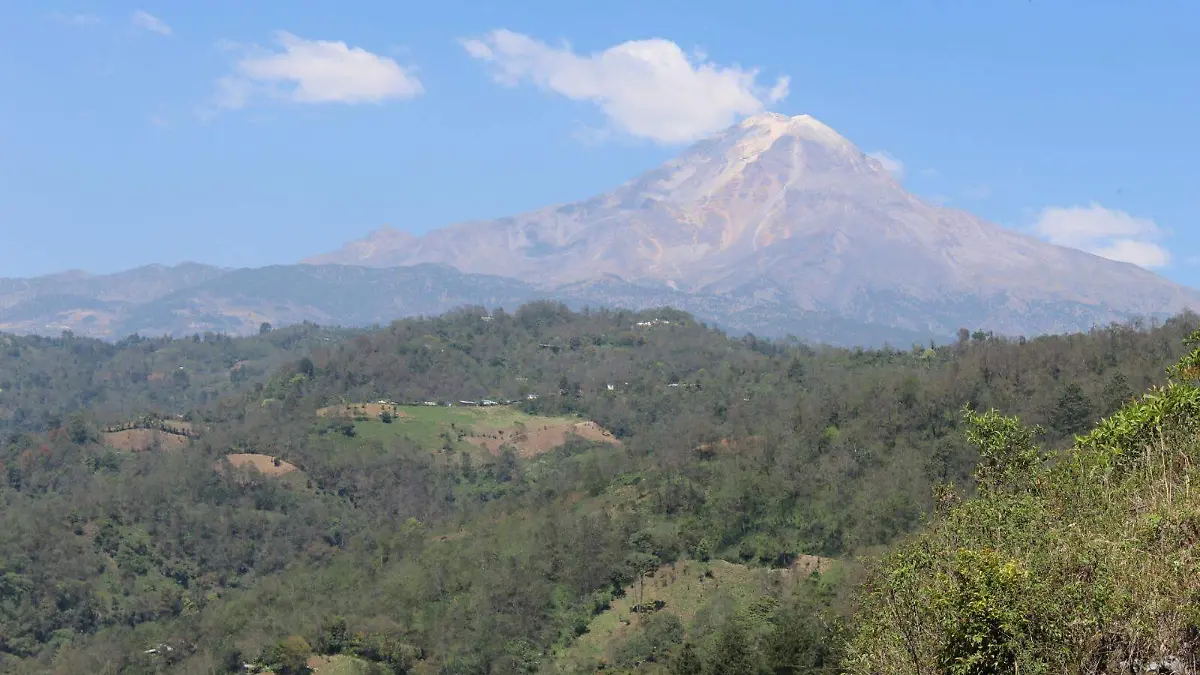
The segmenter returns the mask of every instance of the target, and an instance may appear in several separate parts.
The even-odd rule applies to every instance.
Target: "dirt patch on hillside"
[[[281,459],[276,466],[275,459],[269,455],[245,453],[238,453],[225,456],[227,460],[236,468],[251,466],[256,468],[265,475],[276,476],[288,474],[297,470],[296,466]],[[216,466],[220,468],[220,463]]]
[[[550,451],[565,444],[570,436],[576,436],[586,440],[621,445],[620,440],[591,420],[582,422],[555,422],[514,427],[488,429],[476,427],[472,435],[465,438],[468,442],[486,449],[492,455],[498,455],[502,446],[507,445],[514,447],[522,458],[530,458]]]
[[[147,451],[157,448],[165,450],[173,450],[186,447],[191,443],[188,435],[155,429],[136,428],[126,430],[102,433],[104,445],[120,450],[139,452]]]
[[[797,577],[806,577],[810,575],[814,572],[823,573],[829,571],[834,563],[833,559],[810,555],[800,554],[788,569],[789,573]]]
[[[347,404],[327,407],[316,410],[319,417],[338,417],[347,418],[364,417],[378,419],[385,411],[390,413],[395,418],[401,418],[408,417],[408,414],[398,409],[398,405],[374,403],[365,403],[361,404]]]
[[[737,439],[724,438],[714,443],[703,443],[696,447],[695,452],[702,457],[711,457],[719,454],[726,455],[748,454],[757,453],[765,447],[765,438],[761,436],[750,436]]]

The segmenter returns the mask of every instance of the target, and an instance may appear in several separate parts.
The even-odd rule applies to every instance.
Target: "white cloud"
[[[522,34],[499,28],[480,38],[461,42],[469,56],[491,64],[495,80],[510,87],[526,82],[576,101],[585,101],[597,104],[612,124],[630,135],[664,143],[685,143],[732,125],[740,116],[762,113],[766,104],[778,102],[788,95],[789,79],[781,76],[772,87],[764,88],[757,83],[758,70],[714,64],[699,52],[689,57],[676,43],[663,39],[630,40],[593,54],[579,55],[568,45],[554,47]]]
[[[1034,232],[1052,243],[1079,249],[1107,258],[1153,269],[1169,265],[1171,258],[1170,252],[1156,242],[1167,234],[1151,219],[1133,216],[1123,211],[1105,208],[1094,203],[1086,207],[1048,207],[1041,211],[1034,226]]]
[[[135,27],[165,36],[172,35],[172,28],[160,19],[142,10],[138,10],[133,13],[131,17],[131,22]]]
[[[343,103],[347,104],[378,103],[391,99],[406,99],[421,95],[424,90],[420,81],[409,71],[393,60],[340,41],[306,40],[281,30],[275,37],[281,51],[264,50],[256,47],[249,50],[235,64],[234,72],[218,81],[217,104],[220,108],[235,109],[246,107],[256,95],[265,95],[284,98],[297,103]],[[227,50],[237,48],[229,43],[221,43],[221,48]]]
[[[903,162],[886,151],[878,150],[866,154],[867,156],[879,162],[885,170],[892,174],[898,180],[903,180],[905,173],[905,166]]]

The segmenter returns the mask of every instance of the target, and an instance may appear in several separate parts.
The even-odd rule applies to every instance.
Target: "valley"
[[[0,17],[0,675],[1200,675],[1200,459],[1200,240],[1195,161],[1200,142],[1196,3],[873,3],[686,3],[151,3],[4,3]]]
[[[0,359],[4,393],[27,413],[6,420],[0,519],[4,585],[0,665],[7,672],[93,672],[107,664],[126,672],[283,672],[299,663],[323,672],[678,672],[678,668],[763,667],[788,662],[835,673],[849,654],[882,654],[856,611],[861,587],[880,572],[876,560],[920,532],[942,503],[934,487],[954,483],[967,501],[981,489],[976,466],[988,466],[958,408],[997,409],[1043,426],[1038,443],[1064,452],[1099,419],[1120,412],[1137,390],[1163,381],[1163,367],[1188,356],[1183,340],[1200,323],[1188,313],[1158,326],[1113,325],[1090,333],[1015,341],[980,332],[957,343],[911,350],[849,350],[725,336],[680,313],[576,312],[556,303],[534,303],[483,321],[473,308],[338,337],[313,327],[240,338],[127,341],[115,346],[83,338],[4,338],[29,358]],[[190,380],[129,378],[150,354],[173,359],[189,352]],[[106,408],[76,397],[85,374],[110,373]],[[271,366],[263,376],[236,376],[252,355]],[[185,438],[179,445],[138,436],[146,432]]]

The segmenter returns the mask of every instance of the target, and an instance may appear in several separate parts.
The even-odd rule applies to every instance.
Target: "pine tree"
[[[1077,383],[1072,382],[1065,386],[1059,398],[1055,409],[1051,417],[1051,426],[1060,433],[1073,435],[1081,433],[1089,427],[1092,413],[1092,406],[1091,402]]]

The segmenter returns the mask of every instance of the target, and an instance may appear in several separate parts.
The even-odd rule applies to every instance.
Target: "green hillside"
[[[1154,388],[1079,437],[1072,449],[1052,454],[1034,445],[1038,430],[996,413],[966,413],[969,437],[980,447],[982,460],[975,474],[980,496],[961,502],[952,490],[942,490],[940,515],[926,531],[888,556],[870,577],[848,663],[852,673],[1052,673],[1195,672],[1200,624],[1200,555],[1200,496],[1191,489],[1200,452],[1200,351],[1198,347],[1171,369],[1172,378],[1165,386]],[[1200,331],[1187,344],[1200,346]]]
[[[970,497],[979,454],[958,411],[993,409],[1046,427],[1036,440],[1046,449],[1066,449],[1073,437],[1162,377],[1162,368],[1185,354],[1181,342],[1198,324],[1191,314],[1154,327],[1116,325],[1081,335],[1011,340],[976,332],[952,344],[876,350],[846,350],[725,336],[678,312],[573,312],[553,303],[536,303],[506,314],[469,308],[434,318],[405,320],[375,331],[270,351],[279,364],[259,378],[224,382],[214,400],[180,389],[199,434],[182,449],[132,452],[104,446],[103,425],[137,417],[151,390],[138,383],[104,388],[114,415],[72,414],[71,383],[86,381],[85,372],[125,367],[129,346],[79,359],[0,360],[0,377],[21,377],[23,419],[41,422],[9,427],[0,455],[0,672],[234,673],[338,654],[390,672],[453,673],[590,672],[603,658],[606,670],[694,672],[835,672],[860,573],[856,558],[884,552],[925,525],[937,483],[954,482]],[[402,405],[392,417],[320,415],[322,409],[371,402],[476,401],[486,398],[516,404],[484,408]],[[817,576],[788,572],[812,556],[835,561]],[[270,338],[274,331],[220,348],[234,354]],[[631,613],[634,591],[666,604]],[[154,351],[188,350],[187,341],[162,341]],[[241,468],[224,463],[228,457],[252,458]],[[47,348],[73,349],[70,339]]]

